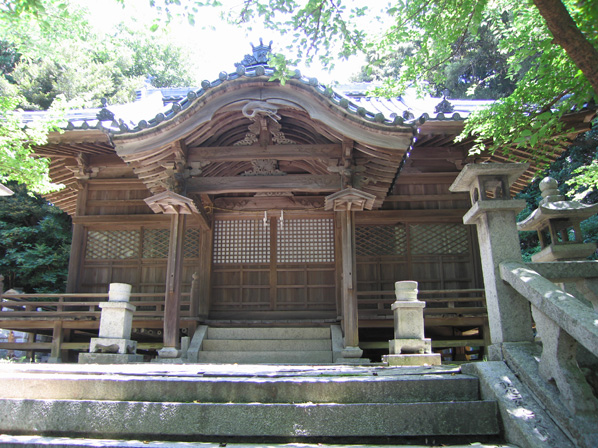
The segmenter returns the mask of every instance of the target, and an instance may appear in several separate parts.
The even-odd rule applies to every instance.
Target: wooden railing
[[[424,311],[424,315],[438,317],[445,315],[476,316],[482,316],[486,315],[486,302],[484,289],[458,289],[454,290],[420,290],[418,299],[427,303]],[[391,309],[391,305],[395,300],[395,291],[357,291],[359,318],[370,318],[374,317],[383,318],[392,318],[393,314]]]
[[[71,318],[84,319],[99,319],[101,314],[100,303],[108,301],[108,293],[78,293],[68,294],[6,294],[0,295],[0,320],[24,318],[67,319]],[[164,293],[131,293],[130,303],[138,307],[134,313],[134,319],[145,318],[162,318],[164,314]],[[181,293],[181,317],[187,317],[191,316],[190,293]]]

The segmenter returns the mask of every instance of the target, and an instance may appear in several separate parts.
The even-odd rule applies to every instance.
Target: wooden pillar
[[[73,224],[73,230],[68,270],[68,276],[66,290],[67,293],[78,292],[84,255],[84,251],[86,231],[85,227],[81,224]],[[85,214],[88,191],[88,185],[85,181],[80,187],[77,197],[77,202],[75,216],[84,216]]]
[[[31,362],[35,362],[35,353],[37,353],[33,350],[28,350],[26,353],[26,358]],[[30,332],[32,333],[28,333],[27,342],[31,345],[35,343],[36,339],[36,332]]]
[[[342,310],[344,329],[345,347],[359,347],[358,322],[356,272],[355,241],[354,213],[349,209],[337,213],[340,221],[342,265],[342,279],[341,286]]]
[[[62,321],[55,321],[53,327],[53,332],[50,357],[48,362],[53,363],[61,363],[61,358],[60,358],[62,346],[63,331],[63,325]]]
[[[210,225],[202,214],[205,210],[200,210],[193,200],[169,190],[167,190],[144,200],[149,207],[156,213],[165,213],[171,215],[170,237],[167,270],[164,318],[164,331],[163,335],[164,347],[158,353],[161,358],[180,358],[180,343],[179,339],[180,323],[180,303],[183,257],[184,249],[183,245],[185,231],[186,215],[192,215],[198,220],[202,230],[210,229]],[[199,281],[203,281],[200,276]]]
[[[182,273],[183,247],[186,215],[177,213],[171,215],[170,237],[167,270],[165,302],[163,339],[165,348],[176,349],[180,347],[179,335],[180,319],[180,301]]]
[[[325,209],[336,211],[336,220],[340,222],[340,241],[342,262],[341,287],[341,298],[344,339],[344,349],[342,354],[343,358],[360,358],[363,352],[359,348],[358,321],[356,263],[355,224],[355,211],[372,210],[376,199],[375,195],[350,187],[326,197],[325,202]]]
[[[202,229],[200,233],[200,251],[198,287],[198,299],[199,303],[198,316],[200,320],[205,320],[209,317],[211,289],[211,278],[213,258],[213,241],[214,233],[212,229]]]

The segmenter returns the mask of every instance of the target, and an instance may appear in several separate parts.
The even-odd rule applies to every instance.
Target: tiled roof
[[[217,80],[201,82],[201,87],[147,88],[138,91],[136,100],[132,103],[80,110],[69,111],[66,116],[67,122],[62,125],[67,130],[84,130],[96,128],[106,130],[112,134],[134,133],[157,125],[173,118],[186,109],[197,99],[206,94],[209,90],[231,81],[243,78],[269,78],[274,73],[273,69],[262,65],[247,67],[239,65],[234,73],[221,72]],[[429,120],[439,121],[448,120],[462,121],[474,110],[489,105],[493,101],[473,100],[458,100],[438,98],[417,98],[413,95],[387,99],[371,96],[366,92],[374,86],[365,83],[349,84],[336,87],[332,89],[320,84],[316,78],[305,77],[297,70],[291,80],[311,88],[333,104],[364,120],[389,126],[420,125]],[[24,112],[24,121],[31,121],[44,115],[46,112]],[[442,104],[449,107],[439,109]]]

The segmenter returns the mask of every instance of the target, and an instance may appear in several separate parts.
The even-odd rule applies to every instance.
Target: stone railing
[[[538,209],[523,222],[516,223],[516,215],[525,205],[524,201],[512,199],[509,192],[511,184],[525,171],[525,164],[479,164],[465,167],[450,188],[452,192],[469,191],[473,206],[463,218],[465,224],[476,225],[484,276],[491,341],[489,360],[503,362],[532,393],[570,441],[572,446],[587,448],[598,446],[598,261],[581,261],[596,250],[596,244],[583,242],[580,222],[598,212],[598,205],[590,206],[569,201],[558,195],[556,182],[548,178],[540,183],[543,198]],[[551,437],[539,430],[547,422],[520,407],[523,399],[512,400],[513,394],[507,390],[503,393],[494,389],[493,395],[505,404],[500,412],[507,427],[512,421],[521,426],[520,415],[526,415],[525,421],[536,426],[527,429],[532,444],[521,442],[521,446],[532,446]],[[536,263],[523,263],[520,250],[517,230],[536,230],[543,250],[532,258]],[[513,441],[507,433],[507,441]]]
[[[529,301],[538,336],[542,343],[542,349],[539,365],[539,374],[546,381],[554,380],[560,393],[560,399],[572,414],[598,412],[598,402],[577,362],[577,346],[582,344],[593,356],[598,356],[598,314],[584,298],[578,298],[566,292],[549,280],[545,278],[532,268],[533,264],[527,264],[512,261],[500,263],[501,277],[523,297]],[[598,263],[588,262],[595,270],[594,278],[598,278]]]

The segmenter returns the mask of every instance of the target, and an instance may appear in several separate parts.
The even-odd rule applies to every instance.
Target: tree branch
[[[561,0],[532,0],[545,20],[548,27],[554,38],[554,42],[562,47],[577,67],[581,70],[592,87],[596,96],[598,96],[598,51],[579,29]]]

